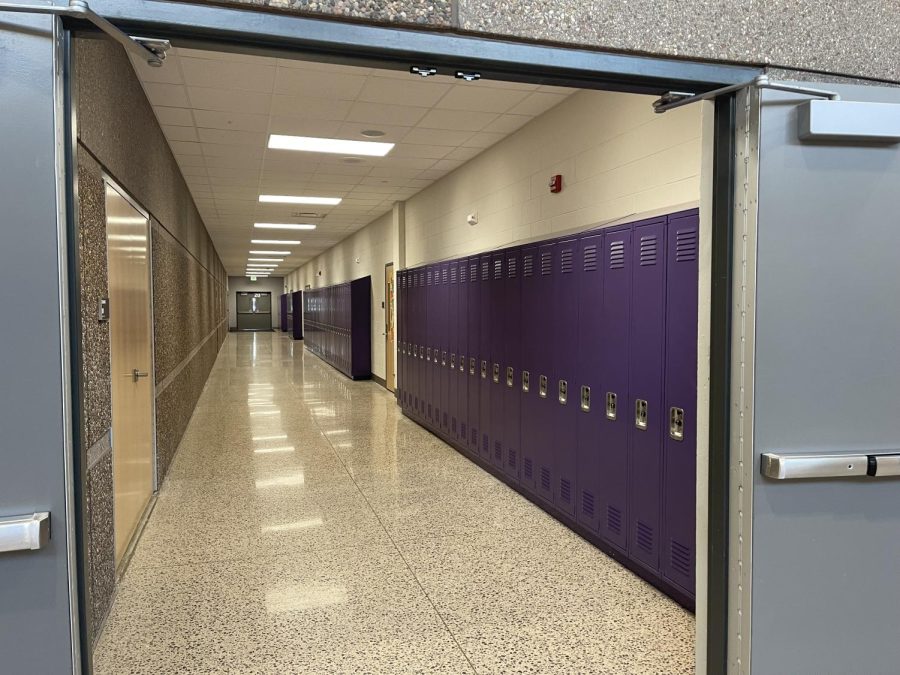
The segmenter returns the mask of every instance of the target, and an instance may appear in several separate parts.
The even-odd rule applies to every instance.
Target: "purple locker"
[[[280,310],[279,314],[280,322],[280,329],[282,332],[286,332],[291,329],[288,325],[288,318],[289,294],[282,294],[280,297]]]
[[[457,364],[456,369],[458,430],[456,440],[460,447],[466,448],[468,444],[468,347],[468,301],[469,291],[468,258],[461,258],[458,263],[458,270],[459,276],[458,283],[457,330]]]
[[[605,231],[603,237],[603,279],[601,319],[602,335],[600,362],[601,391],[591,396],[601,410],[598,496],[600,533],[607,541],[625,551],[627,544],[628,443],[631,420],[628,408],[628,367],[630,350],[629,335],[631,300],[631,258],[632,234],[630,225]]]
[[[498,252],[491,255],[491,261],[489,285],[491,323],[489,332],[490,358],[488,365],[488,379],[490,392],[489,435],[488,441],[491,460],[497,468],[505,470],[505,459],[504,446],[505,440],[504,407],[504,370],[505,360],[504,349],[511,336],[505,321],[504,272],[505,252]]]
[[[449,439],[454,443],[458,437],[459,427],[458,402],[458,372],[457,368],[458,350],[458,317],[459,295],[459,261],[455,260],[449,263],[448,312],[447,330],[448,340],[447,349],[449,353],[446,367],[447,391],[447,401],[445,407],[450,421],[447,433]]]
[[[579,243],[577,264],[578,290],[577,390],[571,387],[571,395],[578,409],[576,426],[577,446],[577,492],[576,515],[578,522],[595,532],[599,530],[600,514],[600,477],[601,427],[604,414],[602,381],[601,347],[603,343],[602,320],[603,295],[602,234],[582,236]]]
[[[486,254],[479,257],[480,316],[479,331],[478,377],[479,389],[479,422],[480,426],[479,453],[483,459],[488,460],[492,459],[491,436],[491,407],[490,403],[491,389],[490,371],[491,367],[491,343],[495,312],[492,295],[491,272],[492,254]]]
[[[401,406],[401,410],[407,411],[405,376],[406,370],[406,334],[404,324],[406,317],[404,306],[407,295],[405,286],[406,278],[406,270],[399,270],[396,276],[397,295],[395,300],[396,304],[396,327],[399,346],[398,350],[396,380],[396,393]]]
[[[543,325],[537,300],[539,296],[539,281],[540,283],[537,246],[524,246],[521,253],[521,273],[520,292],[521,304],[519,377],[518,382],[520,393],[520,424],[521,454],[520,485],[532,493],[537,493],[536,478],[538,474],[539,435],[538,420],[538,378],[536,369],[540,351],[547,348],[544,338]]]
[[[449,360],[450,356],[449,339],[449,294],[450,284],[449,275],[450,263],[442,263],[440,267],[440,283],[437,294],[438,300],[438,340],[437,345],[440,351],[440,357],[436,365],[438,369],[438,395],[436,403],[438,407],[436,415],[440,431],[444,437],[449,437],[450,424],[448,407],[449,401]]]
[[[503,394],[503,414],[504,472],[518,482],[521,462],[520,427],[521,389],[519,380],[521,368],[521,329],[520,325],[521,303],[521,291],[520,248],[513,248],[505,252],[503,291],[502,299],[504,310],[502,314],[505,331],[505,343],[503,347],[504,362],[501,374],[501,383]]]
[[[480,378],[479,369],[481,357],[480,352],[481,297],[482,288],[478,257],[471,257],[468,261],[469,279],[468,320],[468,348],[467,383],[468,417],[469,430],[467,444],[470,452],[475,455],[479,455],[480,435]]]
[[[663,388],[665,341],[666,248],[665,244],[666,218],[636,223],[633,230],[632,265],[631,357],[629,363],[630,460],[629,465],[629,556],[655,571],[659,572],[659,546],[661,514],[662,431],[669,417],[663,409]]]
[[[427,329],[427,294],[428,290],[427,281],[427,269],[423,266],[419,271],[419,279],[417,323],[419,339],[419,359],[418,366],[419,388],[419,416],[422,422],[427,426],[428,416],[427,404],[428,392],[427,386],[429,381],[427,367],[431,363],[426,360],[426,344],[428,340]]]
[[[439,271],[436,265],[427,265],[426,272],[424,331],[425,351],[425,389],[424,393],[425,403],[425,418],[429,428],[434,429],[435,401],[435,393],[436,387],[434,381],[435,372],[432,366],[437,329],[435,324],[436,312],[436,281]]]
[[[303,291],[296,291],[292,293],[291,299],[293,316],[292,329],[292,336],[294,340],[300,340],[304,339],[304,315]]]
[[[553,434],[548,440],[552,451],[553,460],[552,464],[555,502],[559,510],[574,518],[577,492],[576,480],[577,414],[579,402],[576,387],[578,372],[577,352],[578,346],[578,284],[579,276],[576,272],[576,263],[578,256],[578,239],[572,238],[559,241],[556,245],[555,267],[557,272],[553,286],[552,317],[550,324],[556,331],[554,346],[552,389],[549,396],[554,402],[551,406]]]
[[[697,327],[698,313],[698,215],[696,211],[669,216],[667,224],[666,338],[664,415],[666,415],[663,432],[664,481],[663,486],[663,548],[660,567],[664,576],[693,595],[695,590],[696,464]]]
[[[420,326],[421,311],[419,298],[420,294],[419,281],[420,272],[418,268],[411,270],[410,275],[409,332],[412,345],[410,363],[409,384],[411,391],[412,409],[415,417],[421,420],[421,387],[420,364],[420,347],[421,343]]]
[[[554,357],[557,350],[556,346],[559,335],[565,328],[555,326],[551,323],[554,317],[555,286],[558,275],[558,252],[556,242],[539,245],[538,254],[537,284],[538,294],[534,306],[540,319],[539,327],[541,348],[537,350],[533,377],[536,381],[537,401],[536,412],[538,445],[536,473],[537,494],[549,502],[554,503],[554,436],[560,431],[553,427],[556,421],[557,399],[554,378]]]

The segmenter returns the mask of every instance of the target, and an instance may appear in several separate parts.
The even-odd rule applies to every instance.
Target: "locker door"
[[[520,286],[521,300],[521,317],[520,328],[521,340],[518,385],[520,393],[520,432],[522,460],[520,474],[520,484],[531,493],[537,493],[536,481],[539,449],[538,426],[538,378],[536,369],[538,360],[537,352],[542,348],[540,311],[536,301],[539,296],[538,286],[540,279],[538,272],[538,250],[536,246],[527,246],[522,248],[521,259],[522,270]]]
[[[631,297],[631,226],[605,231],[603,238],[603,277],[601,322],[603,338],[601,344],[600,365],[601,388],[599,405],[602,411],[600,430],[599,479],[599,531],[606,540],[624,550],[627,546],[627,495],[629,430],[631,422],[628,407],[628,363],[630,351],[629,336]]]
[[[478,256],[468,259],[469,290],[468,295],[468,333],[467,398],[469,433],[467,443],[470,453],[479,454],[480,432],[480,381],[479,368],[480,360],[481,286]]]
[[[554,485],[555,481],[553,452],[555,435],[562,430],[555,427],[557,401],[554,378],[554,355],[560,334],[569,328],[551,324],[554,317],[553,307],[558,263],[557,246],[555,242],[541,245],[538,250],[539,260],[536,306],[539,317],[538,331],[541,339],[541,348],[536,350],[535,370],[536,374],[538,435],[537,470],[536,482],[538,494],[549,502],[554,503]]]
[[[434,346],[436,342],[436,278],[438,271],[437,267],[433,265],[427,265],[426,271],[425,304],[426,308],[425,329],[423,337],[425,346],[425,391],[424,395],[426,404],[425,417],[428,427],[434,430],[435,408],[435,395],[436,388],[434,380],[435,372],[433,368]]]
[[[424,423],[427,418],[425,354],[426,330],[426,275],[425,268],[420,268],[417,272],[416,307],[416,316],[415,320],[418,350],[416,373],[417,377],[417,393],[418,407],[417,411],[419,420]]]
[[[456,439],[461,447],[467,447],[468,441],[468,402],[467,395],[468,373],[468,300],[469,290],[468,277],[468,258],[459,259],[459,272],[457,326],[457,367],[456,371],[457,393],[457,412],[459,419],[458,431]]]
[[[447,392],[447,401],[445,406],[449,419],[449,426],[446,432],[451,441],[458,437],[458,413],[457,409],[458,395],[457,359],[458,355],[458,292],[459,284],[458,273],[459,261],[450,261],[449,266],[448,309],[447,331],[448,341],[447,349],[448,353],[446,370]]]
[[[479,447],[479,453],[485,460],[490,460],[492,456],[491,439],[492,426],[490,398],[491,394],[490,381],[492,334],[494,327],[494,313],[495,309],[492,296],[491,271],[492,255],[486,254],[479,257],[479,284],[481,291],[480,314],[479,349],[478,375],[480,404],[479,411],[480,432]]]
[[[578,398],[575,391],[575,383],[577,378],[578,288],[579,277],[576,273],[578,239],[567,239],[557,243],[556,277],[554,285],[551,326],[556,327],[557,332],[554,344],[552,389],[550,393],[554,402],[552,409],[554,434],[549,440],[553,455],[553,476],[555,501],[560,510],[571,516],[575,517],[576,488],[576,462]]]
[[[397,272],[396,281],[397,293],[395,301],[396,305],[396,332],[399,347],[398,351],[399,355],[397,359],[395,392],[400,403],[401,410],[405,410],[405,393],[403,383],[403,373],[405,366],[405,336],[403,328],[404,313],[403,310],[403,303],[406,295],[404,286],[405,280],[405,272],[401,270]]]
[[[445,263],[440,266],[441,279],[438,288],[438,340],[437,345],[440,350],[440,357],[437,363],[438,373],[439,393],[437,402],[438,408],[437,419],[440,431],[445,437],[449,436],[450,421],[448,412],[449,390],[449,360],[450,356],[449,341],[449,289],[450,285],[449,276],[449,263]]]
[[[520,440],[521,436],[520,429],[521,389],[519,381],[521,353],[521,335],[520,318],[521,296],[520,248],[507,250],[505,255],[503,301],[504,306],[503,319],[505,328],[504,361],[501,379],[504,402],[504,471],[518,482],[519,477],[521,449]]]
[[[665,218],[634,225],[633,233],[632,266],[631,358],[629,364],[629,409],[631,441],[629,475],[629,556],[655,571],[659,571],[659,546],[661,511],[662,430],[669,417],[662,407],[665,337]]]
[[[666,247],[667,251],[665,373],[664,411],[668,416],[664,427],[663,459],[663,539],[664,545],[661,557],[661,570],[664,576],[693,594],[695,586],[696,464],[697,325],[698,313],[698,213],[691,213],[668,218]]]
[[[507,326],[505,321],[504,272],[505,252],[497,252],[491,255],[490,288],[492,325],[490,336],[490,356],[488,377],[490,392],[490,434],[489,443],[492,463],[499,469],[505,469],[505,438],[504,401],[505,397],[503,389],[505,385],[503,372],[505,360],[504,349],[507,342]]]
[[[582,237],[579,242],[576,266],[578,281],[577,375],[575,386],[570,385],[572,400],[577,409],[576,417],[577,457],[577,492],[576,515],[578,522],[596,532],[599,526],[601,426],[604,413],[601,368],[603,285],[602,262],[602,233]]]

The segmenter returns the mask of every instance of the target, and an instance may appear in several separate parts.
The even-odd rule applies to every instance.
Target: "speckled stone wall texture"
[[[82,453],[94,445],[111,426],[110,337],[108,324],[97,319],[98,300],[108,296],[105,209],[105,191],[100,168],[88,154],[79,153],[78,186],[80,221],[79,226],[79,250],[81,321],[82,381]]]
[[[89,638],[92,644],[96,639],[111,606],[116,582],[114,534],[112,453],[108,454],[89,469],[87,477],[86,495],[89,526],[87,548],[88,554]]]
[[[246,5],[256,9],[262,8],[311,15],[323,15],[382,22],[446,27],[452,24],[454,5],[453,0],[252,0],[200,0],[207,4],[224,5]],[[198,0],[185,0],[193,3]]]

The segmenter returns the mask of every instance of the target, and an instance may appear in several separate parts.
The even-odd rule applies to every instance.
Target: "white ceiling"
[[[140,61],[132,61],[228,274],[243,275],[249,249],[294,249],[277,272],[288,273],[388,211],[395,201],[404,201],[566,98],[573,90],[527,84],[481,81],[471,83],[444,76],[421,78],[410,73],[187,49],[172,49],[163,68],[152,68]],[[387,157],[355,158],[349,163],[344,156],[266,149],[269,133],[362,140],[362,130],[384,130],[385,136],[374,140],[398,143]],[[337,207],[258,204],[259,194],[341,197],[344,201]],[[254,230],[253,222],[317,223],[316,231]],[[303,245],[294,247],[250,245],[251,238],[301,240]]]

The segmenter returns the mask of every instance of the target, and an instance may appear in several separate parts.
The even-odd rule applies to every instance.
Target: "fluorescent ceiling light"
[[[287,256],[291,255],[291,251],[281,251],[259,250],[251,250],[248,254],[255,255],[266,255],[283,256]]]
[[[264,203],[281,203],[298,204],[321,205],[337,205],[341,203],[342,198],[322,197],[292,196],[282,195],[259,195],[259,202]]]
[[[269,138],[268,147],[272,149],[279,149],[323,153],[358,155],[384,157],[395,147],[393,143],[348,140],[271,134]]]
[[[253,227],[261,229],[271,229],[294,230],[315,230],[317,226],[314,224],[288,224],[266,223],[255,223]]]
[[[252,257],[248,258],[248,262],[283,262],[283,258],[256,258]]]
[[[283,245],[287,246],[292,245],[300,245],[302,241],[296,240],[266,240],[254,239],[250,242],[254,244],[273,245]]]

